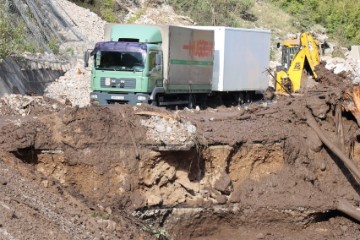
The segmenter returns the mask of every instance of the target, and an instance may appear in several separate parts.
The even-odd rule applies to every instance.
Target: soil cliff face
[[[83,106],[88,104],[89,75],[79,64],[49,89],[47,94],[61,102],[46,97],[11,95],[0,100],[0,211],[0,238],[6,239],[356,239],[360,234],[358,208],[360,203],[358,175],[334,153],[334,147],[325,146],[313,126],[312,119],[331,143],[353,161],[355,167],[360,166],[360,134],[352,104],[353,95],[350,75],[343,73],[336,75],[321,66],[317,69],[319,82],[301,94],[290,96],[277,95],[274,101],[264,101],[240,106],[174,111],[146,106],[72,107],[72,104]],[[104,22],[93,14],[63,0],[53,1],[27,1],[32,8],[18,0],[15,6],[18,12],[33,10],[37,24],[50,23],[42,30],[32,29],[42,42],[55,36],[62,44],[60,50],[73,49],[76,56],[102,39]],[[146,9],[149,17],[139,18],[138,23],[168,23],[169,19],[184,24],[193,23],[190,19],[172,16],[173,10],[162,5],[169,15],[150,7]],[[50,21],[39,21],[49,16]],[[81,79],[85,86],[79,89]],[[22,88],[17,88],[22,93],[27,92]]]
[[[308,123],[309,119],[314,119],[328,139],[340,147],[347,156],[351,156],[357,167],[360,163],[359,129],[353,116],[347,112],[337,115],[343,101],[342,94],[348,87],[345,78],[340,78],[333,87],[332,75],[323,75],[322,83],[302,94],[294,97],[280,96],[274,102],[253,103],[247,106],[210,108],[198,111],[174,111],[146,106],[123,106],[74,108],[54,102],[47,108],[35,101],[25,105],[21,105],[27,115],[21,116],[9,106],[2,117],[0,144],[3,153],[1,159],[2,168],[12,168],[18,178],[4,177],[2,187],[4,208],[22,217],[3,217],[2,234],[19,238],[22,227],[11,222],[31,221],[33,212],[47,220],[55,235],[70,239],[80,236],[102,236],[112,240],[119,236],[135,237],[158,236],[176,239],[256,238],[263,239],[314,238],[318,239],[339,238],[351,239],[359,234],[358,224],[351,219],[340,203],[346,203],[356,207],[359,202],[359,186],[355,175],[323,143]],[[22,182],[45,193],[41,200],[27,194],[12,195],[16,187],[23,188]],[[53,206],[56,213],[50,214],[47,206],[36,207],[31,201],[52,201],[52,196],[59,198],[60,206]],[[17,199],[18,204],[28,204],[27,208],[15,208],[11,199]],[[39,232],[43,231],[40,222],[34,221],[33,225]],[[65,204],[74,200],[75,210]],[[78,232],[70,230],[77,225],[82,226]],[[59,221],[60,216],[68,220],[66,224]]]

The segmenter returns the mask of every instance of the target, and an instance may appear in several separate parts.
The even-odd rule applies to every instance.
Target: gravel
[[[336,74],[338,74],[344,71],[344,72],[348,72],[351,74],[353,81],[354,84],[360,84],[360,59],[349,58],[345,59],[341,58],[325,58],[326,63],[325,67],[329,70],[331,70]]]
[[[75,59],[72,65],[73,67],[61,77],[49,85],[45,90],[45,96],[55,99],[64,104],[67,98],[73,106],[83,107],[89,105],[89,95],[91,91],[90,84],[90,68],[86,69],[84,68],[83,53],[88,49],[92,49],[96,42],[103,40],[105,22],[98,16],[96,14],[73,3],[65,0],[53,0],[56,4],[61,15],[66,18],[75,23],[75,25],[72,30],[76,32],[85,40],[81,42],[66,42],[59,47],[62,52],[70,51],[74,53]]]
[[[151,142],[155,142],[170,147],[170,148],[174,146],[193,145],[194,138],[196,131],[196,127],[190,122],[181,122],[175,119],[167,119],[157,116],[151,116],[150,118],[145,120],[141,120],[141,124],[147,127],[148,129],[147,133],[147,137]]]

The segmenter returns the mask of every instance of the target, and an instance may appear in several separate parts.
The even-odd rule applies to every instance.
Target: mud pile
[[[4,173],[1,177],[0,208],[7,213],[0,218],[0,235],[5,238],[46,239],[42,233],[50,229],[52,236],[67,239],[97,238],[114,239],[120,238],[131,239],[167,238],[172,239],[229,239],[234,238],[255,239],[327,239],[332,238],[353,239],[360,235],[359,225],[355,220],[360,199],[358,179],[333,152],[333,148],[325,146],[309,123],[313,119],[330,141],[355,162],[355,167],[360,165],[360,134],[358,126],[351,112],[341,111],[344,101],[344,92],[351,90],[351,81],[346,75],[338,76],[321,66],[317,71],[321,77],[318,84],[301,95],[288,96],[278,95],[276,101],[261,104],[253,103],[246,106],[209,108],[201,111],[170,111],[149,106],[75,107],[58,103],[57,108],[53,108],[54,102],[38,104],[43,111],[30,111],[24,116],[16,111],[1,116],[2,122],[0,131],[1,169]]]

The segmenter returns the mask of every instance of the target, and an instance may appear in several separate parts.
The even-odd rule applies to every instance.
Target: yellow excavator
[[[298,92],[302,89],[306,87],[307,77],[309,74],[315,79],[318,77],[315,71],[315,67],[320,64],[319,42],[314,38],[312,34],[308,32],[305,32],[300,35],[300,38],[296,39],[290,39],[283,42],[282,49],[282,66],[277,67],[275,77],[276,81],[275,88],[277,92],[285,92],[289,93]]]

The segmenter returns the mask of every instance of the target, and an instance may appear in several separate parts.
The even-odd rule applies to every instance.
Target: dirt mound
[[[348,217],[360,202],[359,187],[356,176],[334,153],[331,147],[325,146],[309,123],[312,118],[329,140],[354,160],[356,167],[360,164],[359,130],[350,112],[341,112],[344,94],[349,86],[345,75],[339,77],[324,69],[318,68],[320,82],[313,88],[307,89],[304,94],[291,97],[280,95],[272,102],[253,103],[241,106],[215,109],[170,111],[165,109],[148,106],[129,106],[123,105],[58,109],[53,111],[47,110],[53,103],[43,106],[43,111],[31,111],[25,116],[13,114],[11,121],[2,121],[0,138],[1,166],[7,172],[2,178],[1,205],[8,214],[1,218],[1,237],[24,238],[25,222],[31,221],[33,227],[27,238],[38,238],[45,229],[51,229],[54,239],[61,235],[65,239],[102,237],[108,239],[127,238],[156,238],[191,239],[249,238],[268,239],[310,238],[323,239],[336,238],[351,239],[359,235],[358,224]],[[10,119],[3,115],[1,119]]]

